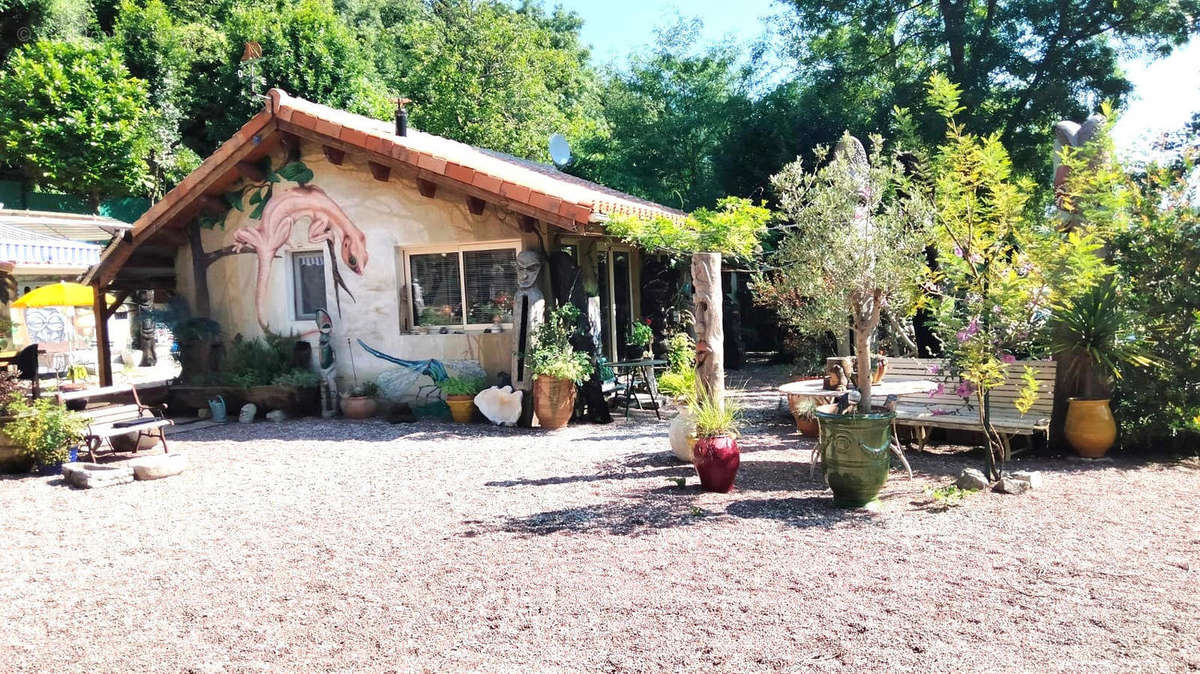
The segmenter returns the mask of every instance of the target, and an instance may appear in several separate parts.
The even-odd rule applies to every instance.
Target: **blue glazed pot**
[[[834,505],[848,507],[860,507],[874,501],[886,480],[890,466],[889,446],[892,438],[891,429],[895,414],[890,412],[840,415],[819,410],[815,412],[820,428],[819,445],[827,482],[834,494]]]

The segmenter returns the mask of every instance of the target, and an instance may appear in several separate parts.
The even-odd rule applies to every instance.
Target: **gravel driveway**
[[[752,413],[736,490],[727,495],[701,493],[692,467],[676,463],[666,445],[666,423],[643,419],[546,433],[473,426],[306,420],[218,427],[177,436],[173,447],[190,455],[192,470],[174,478],[88,491],[73,491],[51,477],[0,480],[0,670],[145,670],[728,670],[1194,670],[1200,667],[1200,467],[1195,462],[1086,464],[1062,459],[1023,460],[1020,467],[1045,471],[1045,488],[1019,497],[982,493],[944,509],[924,493],[979,460],[962,452],[910,454],[915,481],[894,472],[878,512],[834,510],[820,480],[808,478],[808,442],[794,437],[766,387],[746,393]]]

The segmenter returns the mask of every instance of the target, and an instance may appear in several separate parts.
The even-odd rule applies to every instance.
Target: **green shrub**
[[[5,426],[5,432],[22,451],[23,455],[38,465],[52,465],[67,460],[69,448],[80,440],[86,425],[81,417],[48,398],[42,398],[31,404],[19,396],[9,404],[9,410],[18,417]]]
[[[529,370],[536,376],[567,379],[579,384],[592,373],[592,364],[589,355],[575,351],[570,342],[570,337],[579,315],[578,309],[571,304],[566,304],[547,312],[545,321],[538,327],[531,340],[534,346],[526,355]]]
[[[658,388],[667,395],[679,401],[689,401],[695,396],[697,382],[695,368],[686,370],[676,371],[669,370],[658,377]]]
[[[242,388],[270,385],[276,382],[278,377],[288,374],[292,369],[290,365],[297,338],[267,333],[264,337],[247,340],[241,337],[235,338],[225,358],[223,366],[224,378],[227,384]]]
[[[317,373],[310,370],[300,368],[296,368],[277,376],[272,383],[279,386],[289,386],[297,388],[314,388],[320,383],[320,377]]]
[[[473,396],[485,388],[485,383],[482,379],[470,377],[449,377],[438,384],[439,388],[446,396],[459,395],[466,395]]]
[[[644,346],[649,345],[653,339],[653,333],[651,328],[647,323],[641,322],[634,322],[631,327],[628,344]]]

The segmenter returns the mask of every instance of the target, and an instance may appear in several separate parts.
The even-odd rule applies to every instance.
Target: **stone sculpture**
[[[316,316],[317,327],[319,334],[319,345],[318,365],[321,378],[320,388],[321,414],[326,419],[337,415],[338,409],[338,392],[336,378],[336,370],[335,353],[332,341],[332,319],[329,313],[323,309],[318,309]]]
[[[519,390],[513,390],[511,386],[491,387],[480,392],[474,397],[474,402],[484,416],[494,423],[501,426],[514,426],[521,416],[522,408],[523,392]]]
[[[1079,216],[1062,208],[1063,189],[1069,174],[1069,167],[1062,165],[1061,158],[1064,147],[1081,148],[1095,137],[1106,121],[1104,115],[1094,114],[1087,118],[1083,124],[1067,120],[1058,122],[1054,127],[1053,165],[1054,169],[1053,185],[1055,192],[1056,205],[1060,210],[1060,215],[1064,222],[1064,226],[1068,231],[1078,224]]]

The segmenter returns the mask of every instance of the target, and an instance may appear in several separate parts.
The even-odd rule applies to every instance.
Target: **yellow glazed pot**
[[[474,406],[473,396],[469,395],[447,395],[446,402],[450,409],[452,418],[456,423],[469,423],[473,420]]]
[[[1087,458],[1102,458],[1115,442],[1117,430],[1115,420],[1110,409],[1108,399],[1093,400],[1070,398],[1068,411],[1065,424],[1065,436],[1078,455]]]

